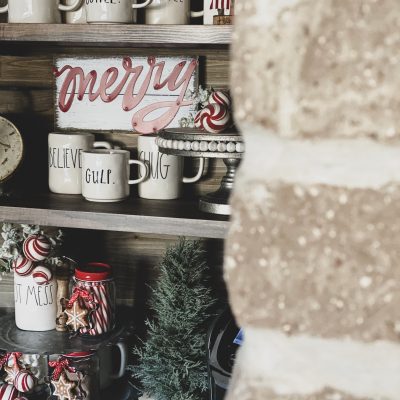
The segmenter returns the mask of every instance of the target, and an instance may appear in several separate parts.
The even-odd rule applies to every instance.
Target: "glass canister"
[[[73,287],[73,294],[78,289],[89,295],[84,301],[87,309],[91,310],[90,317],[90,328],[81,328],[80,333],[95,336],[102,335],[111,331],[115,325],[115,315],[116,301],[115,282],[112,275],[112,266],[102,263],[89,263],[82,266],[76,266]]]
[[[98,400],[100,396],[99,373],[99,359],[96,352],[87,351],[89,352],[76,352],[63,355],[56,360],[49,363],[49,365],[52,369],[52,375],[51,380],[53,397],[70,398],[85,400]],[[68,387],[71,393],[65,391]],[[71,397],[68,397],[70,393]]]

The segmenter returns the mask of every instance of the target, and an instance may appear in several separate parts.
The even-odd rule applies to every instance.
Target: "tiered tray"
[[[73,337],[68,333],[62,333],[54,331],[42,332],[35,332],[23,331],[17,328],[15,324],[14,311],[11,309],[2,309],[0,312],[0,349],[9,352],[21,352],[25,354],[35,354],[44,355],[65,354],[80,351],[95,351],[102,347],[116,342],[129,336],[133,329],[132,327],[121,324],[118,325],[114,331],[109,334],[94,338],[93,337],[79,336]]]
[[[208,194],[200,199],[199,206],[200,210],[209,213],[224,215],[230,215],[231,211],[229,201],[235,178],[236,170],[239,165],[244,152],[244,145],[242,137],[236,131],[230,131],[219,134],[209,134],[197,129],[184,128],[178,129],[170,129],[160,132],[157,140],[157,144],[161,153],[179,156],[199,158],[219,158],[223,160],[227,168],[227,173],[222,179],[220,188],[216,192]]]

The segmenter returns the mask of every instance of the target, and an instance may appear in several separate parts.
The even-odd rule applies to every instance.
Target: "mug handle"
[[[58,7],[60,11],[77,11],[82,6],[83,0],[75,0],[73,4],[69,5],[66,5],[59,3]]]
[[[97,141],[99,142],[94,142],[93,146],[94,148],[98,148],[113,149],[113,147],[110,143],[103,141]]]
[[[191,11],[191,17],[194,18],[203,17],[204,15],[204,11],[200,11],[194,12],[196,11]]]
[[[203,175],[204,170],[205,160],[204,158],[200,158],[200,163],[198,172],[194,177],[190,178],[184,177],[183,179],[183,183],[194,183],[200,180]]]
[[[137,4],[133,3],[132,6],[133,9],[143,8],[150,4],[153,1],[151,0],[147,0],[143,3]]]
[[[129,185],[137,184],[143,182],[147,177],[149,173],[149,168],[148,170],[147,164],[139,160],[129,160],[129,165],[136,164],[141,166],[145,168],[146,172],[141,178],[134,180],[129,180]]]
[[[111,374],[111,379],[114,380],[121,378],[125,375],[125,371],[127,363],[127,348],[125,344],[120,342],[115,344],[115,345],[119,350],[120,352],[121,362],[119,370],[114,374]]]
[[[8,12],[8,3],[7,5],[0,7],[0,13],[4,13]]]

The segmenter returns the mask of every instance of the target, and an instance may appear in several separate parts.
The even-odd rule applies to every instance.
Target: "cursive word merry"
[[[122,102],[122,109],[126,112],[135,110],[131,122],[134,130],[141,133],[151,133],[156,132],[168,126],[173,120],[181,108],[192,105],[193,101],[185,99],[185,95],[193,74],[197,67],[198,62],[195,58],[191,62],[184,61],[178,62],[169,74],[165,74],[165,61],[157,61],[155,57],[147,57],[147,71],[144,65],[134,65],[130,56],[122,59],[122,74],[117,67],[109,67],[100,77],[95,69],[85,73],[81,67],[66,65],[59,69],[54,68],[54,74],[57,78],[63,77],[58,100],[58,106],[62,112],[68,112],[75,100],[82,101],[86,95],[91,103],[99,99],[105,103],[110,103],[116,100],[119,95],[123,95]],[[157,92],[164,88],[172,93],[180,90],[177,98],[173,100],[165,100],[149,104],[140,109],[140,105],[151,87]],[[149,117],[154,111],[166,109],[161,115],[153,119]],[[145,78],[139,86],[138,81],[141,77]]]

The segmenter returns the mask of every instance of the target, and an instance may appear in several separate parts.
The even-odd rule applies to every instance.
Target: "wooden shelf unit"
[[[133,196],[121,203],[94,203],[86,201],[79,195],[67,195],[43,194],[0,199],[0,220],[4,222],[32,224],[65,228],[72,228],[167,235],[224,239],[228,228],[228,218],[209,215],[199,211],[197,202],[180,200],[164,201],[144,200]]]
[[[132,24],[128,25],[112,24],[20,24],[0,23],[0,42],[15,42],[68,45],[91,47],[154,47],[187,47],[194,48],[198,47],[207,48],[227,46],[231,43],[232,27],[225,25],[144,25]]]

